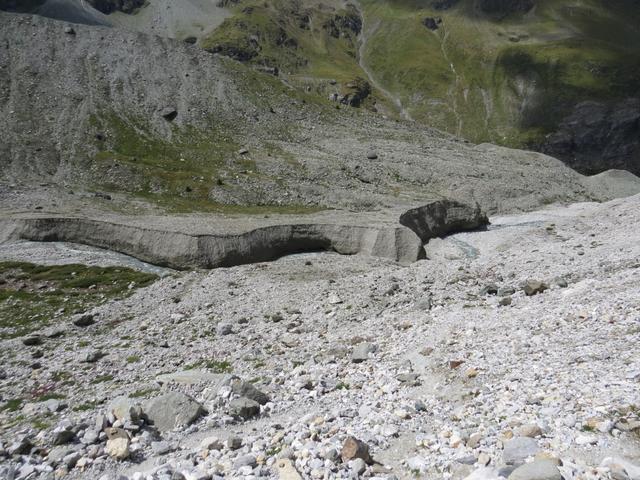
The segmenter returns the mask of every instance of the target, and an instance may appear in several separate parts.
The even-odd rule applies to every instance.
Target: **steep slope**
[[[174,211],[202,211],[255,208],[294,211],[321,207],[367,210],[388,206],[415,206],[429,199],[450,196],[471,203],[478,202],[488,211],[530,208],[543,203],[593,198],[582,177],[545,155],[486,146],[473,146],[412,123],[399,123],[356,109],[336,109],[332,102],[311,94],[301,94],[270,75],[262,74],[233,61],[173,40],[105,28],[76,26],[74,35],[64,32],[64,24],[39,17],[2,14],[0,34],[0,110],[7,124],[0,132],[0,172],[5,181],[25,185],[47,182],[80,191],[106,191],[123,196],[120,208],[127,209],[132,196]],[[62,204],[73,205],[74,201],[64,193]],[[26,205],[24,198],[17,198],[15,205]],[[10,194],[3,205],[10,206]]]
[[[551,152],[585,173],[596,173],[614,167],[640,172],[637,147],[628,148],[630,138],[638,135],[638,115],[626,123],[602,122],[597,128],[597,146],[584,141],[585,131],[594,129],[588,118],[581,114],[583,101],[596,101],[602,110],[632,108],[639,93],[640,63],[640,3],[632,1],[614,2],[595,0],[532,1],[463,0],[453,1],[372,0],[323,2],[311,0],[293,2],[240,0],[228,3],[234,14],[202,42],[204,47],[249,63],[280,69],[292,81],[329,96],[359,76],[374,87],[371,105],[387,113],[392,112],[463,136],[474,142],[488,141],[511,146],[524,146]],[[329,79],[338,80],[338,89],[327,83]]]
[[[528,2],[486,2],[484,9],[473,2],[458,2],[446,10],[424,7],[424,3],[403,1],[378,2],[363,0],[361,4],[369,23],[379,26],[372,36],[367,53],[369,63],[389,89],[401,95],[413,117],[477,141],[487,140],[510,145],[526,145],[540,147],[546,135],[556,131],[565,118],[572,114],[574,107],[582,101],[620,102],[638,95],[640,29],[638,23],[640,8],[637,3],[571,2],[538,2],[527,10]],[[619,158],[614,164],[637,172],[640,166],[637,154],[630,154],[622,162]],[[570,146],[563,156],[568,159],[579,156],[571,165],[580,169],[582,152]],[[420,22],[428,18],[437,19],[431,30]],[[584,171],[593,172],[593,162],[585,162]],[[580,118],[581,128],[588,126],[587,118]],[[600,164],[594,169],[601,170],[607,166]]]

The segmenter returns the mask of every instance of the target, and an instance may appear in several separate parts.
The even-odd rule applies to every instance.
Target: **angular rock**
[[[350,360],[354,363],[361,363],[369,359],[369,354],[374,353],[377,349],[376,345],[370,343],[364,342],[357,345],[354,349]]]
[[[37,346],[42,344],[43,342],[43,338],[39,335],[32,335],[25,337],[22,339],[22,343],[26,346]]]
[[[540,281],[534,280],[527,280],[522,288],[527,296],[532,296],[543,293],[550,287],[545,283]]]
[[[233,399],[229,404],[229,408],[230,414],[245,419],[249,419],[260,414],[260,404],[257,402],[248,398],[241,397],[243,398]]]
[[[544,459],[546,460],[537,460],[531,463],[525,464],[515,469],[509,476],[509,480],[562,480],[562,476],[558,468],[557,463],[552,460]]]
[[[503,307],[509,306],[512,305],[513,300],[512,297],[508,296],[506,297],[504,297],[499,300],[499,305]]]
[[[405,374],[400,374],[396,377],[399,382],[404,384],[413,385],[418,385],[419,383],[420,375],[415,373],[403,373]]]
[[[276,465],[278,470],[279,480],[302,480],[302,478],[289,458],[283,458],[278,460]]]
[[[505,443],[503,454],[503,460],[505,464],[517,466],[523,464],[527,458],[534,456],[540,451],[540,449],[536,440],[526,437],[517,437]]]
[[[237,458],[232,466],[237,470],[243,467],[248,466],[254,468],[257,464],[256,457],[250,454],[246,455],[244,455]]]
[[[233,334],[233,328],[231,324],[227,323],[221,323],[217,325],[216,330],[217,335],[222,336]]]
[[[367,467],[367,466],[364,460],[360,458],[355,458],[357,459],[350,460],[348,464],[351,471],[355,473],[357,475],[362,475],[365,471]]]
[[[237,450],[241,448],[243,444],[243,442],[241,438],[236,436],[232,436],[227,439],[226,444],[227,448],[231,450]]]
[[[520,427],[517,431],[517,435],[521,437],[525,437],[534,438],[542,435],[542,431],[540,427],[536,424],[528,424]]]
[[[81,362],[86,363],[94,363],[98,361],[106,355],[103,352],[99,351],[90,351],[92,352],[88,352],[82,357]]]
[[[200,444],[200,448],[204,450],[223,450],[224,446],[223,442],[217,437],[208,437],[203,439]]]
[[[117,460],[123,460],[129,457],[130,453],[129,446],[130,448],[130,440],[127,438],[116,438],[106,441],[105,451],[108,455]]]
[[[200,404],[190,397],[184,394],[177,392],[171,392],[164,395],[149,400],[143,404],[142,410],[146,418],[161,432],[167,431],[186,426],[192,423],[204,413],[204,409]]]
[[[244,381],[240,379],[236,378],[231,381],[232,392],[242,397],[244,397],[254,401],[260,404],[260,405],[264,405],[269,402],[269,397],[263,392],[256,388],[253,384]]]
[[[136,400],[123,396],[115,399],[108,405],[108,412],[114,415],[116,419],[124,423],[129,422],[137,423],[140,419],[142,415],[142,411],[141,407]]]
[[[489,223],[488,217],[482,211],[479,205],[471,206],[452,200],[447,199],[435,201],[423,206],[409,210],[400,216],[400,223],[409,228],[425,243],[434,238],[442,237],[448,234],[463,231],[476,229]]]
[[[75,317],[72,322],[75,326],[83,328],[93,325],[96,323],[95,319],[95,315],[91,313],[85,313]]]
[[[349,436],[345,441],[342,448],[341,453],[341,458],[345,463],[357,458],[363,459],[366,463],[371,463],[372,460],[369,453],[369,449],[368,445],[363,442],[352,436]]]

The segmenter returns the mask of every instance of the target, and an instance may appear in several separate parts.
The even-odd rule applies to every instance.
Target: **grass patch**
[[[14,338],[25,335],[51,323],[54,318],[60,318],[85,311],[110,299],[127,297],[137,288],[148,286],[158,278],[154,275],[119,267],[90,267],[83,265],[44,266],[21,262],[1,262],[0,268],[0,339]]]
[[[216,360],[203,360],[205,359],[199,361],[192,364],[188,364],[183,368],[186,370],[192,370],[205,368],[215,373],[230,373],[234,370],[232,364],[228,361],[224,360],[220,361]]]
[[[130,394],[129,395],[130,398],[139,398],[146,397],[156,392],[157,390],[158,389],[154,389],[150,388],[151,389],[145,389],[137,390]]]
[[[152,129],[147,119],[121,115],[109,111],[91,117],[90,124],[97,132],[103,132],[107,139],[95,141],[94,165],[103,181],[96,187],[109,192],[123,192],[155,205],[171,213],[184,213],[199,212],[233,214],[287,214],[312,213],[320,208],[297,205],[227,205],[211,200],[210,191],[216,188],[236,188],[225,183],[226,177],[234,177],[242,173],[260,177],[255,162],[238,154],[240,145],[234,138],[231,127],[227,128],[219,119],[211,119],[208,125],[200,128],[170,125],[171,135],[162,134]],[[268,145],[264,150],[268,155],[274,146]],[[257,84],[265,79],[254,79]],[[290,164],[292,158],[284,158]]]
[[[138,363],[140,360],[140,356],[136,355],[131,355],[126,358],[126,362],[130,364],[134,363]]]
[[[2,411],[15,412],[20,410],[22,406],[23,402],[23,399],[19,398],[15,399],[12,399],[7,401],[1,408]]]
[[[64,395],[51,392],[44,394],[37,397],[34,399],[38,402],[44,402],[48,400],[61,400],[66,398],[66,396]]]
[[[114,379],[113,375],[107,374],[103,375],[100,375],[91,380],[91,384],[98,384],[106,382],[111,381]]]
[[[94,410],[97,406],[97,402],[87,402],[74,406],[72,410],[76,412],[81,412]]]

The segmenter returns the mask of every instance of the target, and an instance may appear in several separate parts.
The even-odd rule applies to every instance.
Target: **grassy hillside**
[[[278,68],[288,80],[324,94],[331,91],[326,81],[336,79],[343,94],[356,77],[363,78],[374,87],[374,96],[385,103],[385,111],[391,105],[400,106],[414,119],[463,136],[475,142],[489,141],[514,146],[536,144],[565,117],[576,103],[585,100],[614,100],[638,94],[640,73],[640,3],[630,0],[608,2],[601,0],[537,0],[533,9],[509,14],[486,14],[475,0],[460,0],[447,9],[441,9],[442,2],[422,0],[362,0],[355,2],[300,0],[294,2],[241,0],[232,4],[234,15],[202,42],[204,47],[252,64]],[[438,28],[428,28],[429,18]]]
[[[432,3],[406,0],[361,0],[370,37],[366,54],[367,60],[388,88],[397,93],[414,118],[464,136],[474,141],[490,141],[512,145],[533,144],[555,127],[576,102],[588,99],[612,100],[638,94],[640,73],[640,6],[637,2],[571,1],[538,1],[536,7],[526,14],[511,15],[500,19],[483,15],[475,8],[472,1],[460,1],[451,9],[442,11],[429,7]],[[423,19],[440,17],[442,22],[434,32],[423,25]]]
[[[223,24],[199,42],[202,47],[212,52],[219,53],[268,71],[277,72],[290,83],[326,97],[336,94],[340,96],[356,97],[358,105],[373,109],[377,106],[389,110],[389,99],[370,84],[370,80],[358,62],[359,37],[362,27],[362,18],[359,10],[353,3],[337,0],[327,2],[271,0],[267,2],[255,0],[241,0],[237,2],[228,2],[234,16],[225,20]]]

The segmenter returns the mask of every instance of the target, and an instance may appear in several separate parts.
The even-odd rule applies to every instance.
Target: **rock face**
[[[591,101],[578,104],[571,115],[564,119],[555,133],[551,134],[541,148],[544,152],[557,157],[573,168],[582,173],[591,175],[600,173],[610,169],[618,169],[627,170],[637,175],[640,174],[640,98],[631,98],[612,105]]]
[[[202,406],[190,397],[184,394],[177,392],[171,392],[166,394],[152,399],[144,403],[143,408],[144,416],[160,431],[168,431],[180,427],[186,426],[192,423],[204,412]]]
[[[414,231],[424,243],[433,238],[441,237],[451,233],[475,229],[489,224],[488,217],[482,211],[479,205],[472,207],[453,200],[438,200],[424,206],[410,210],[401,215],[400,223]]]
[[[488,14],[500,16],[504,16],[515,13],[525,13],[531,10],[534,6],[534,0],[476,0],[476,7],[481,11]]]

